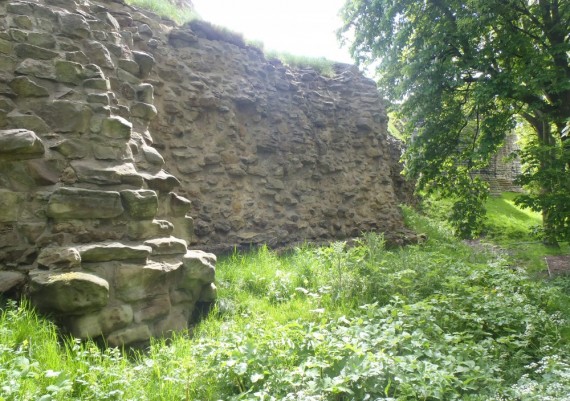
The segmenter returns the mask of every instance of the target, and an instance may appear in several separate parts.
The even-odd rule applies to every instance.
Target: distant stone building
[[[522,188],[513,182],[521,172],[521,165],[520,161],[517,157],[513,157],[514,153],[519,150],[517,142],[518,138],[514,133],[507,136],[503,146],[492,159],[487,169],[481,171],[480,175],[490,184],[490,193],[496,195],[506,191],[521,192]]]

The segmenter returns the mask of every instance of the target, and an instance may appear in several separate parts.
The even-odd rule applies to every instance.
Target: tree
[[[570,123],[570,0],[347,0],[342,12],[345,23],[339,34],[346,40],[351,40],[351,52],[357,61],[376,65],[379,87],[405,119],[408,148],[405,156],[406,174],[416,179],[419,190],[439,193],[455,200],[452,218],[459,233],[466,238],[480,232],[488,188],[474,173],[486,166],[519,115],[533,127],[534,137],[520,152],[527,167],[519,181],[533,190],[519,199],[519,203],[542,212],[545,241],[554,244],[560,239],[570,240],[570,145],[568,127]]]

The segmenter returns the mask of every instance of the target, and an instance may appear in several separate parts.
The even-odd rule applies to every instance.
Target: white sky
[[[198,14],[205,20],[241,33],[248,39],[263,41],[265,49],[291,53],[297,55],[316,57],[325,57],[330,60],[348,63],[353,63],[346,48],[341,50],[335,32],[341,25],[341,20],[338,14],[345,0],[192,0]]]

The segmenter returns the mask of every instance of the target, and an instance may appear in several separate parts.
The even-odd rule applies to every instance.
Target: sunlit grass
[[[311,68],[323,76],[331,77],[335,75],[334,62],[323,57],[312,57],[296,55],[290,53],[284,52],[266,51],[265,54],[267,59],[277,59],[287,66],[299,68]]]
[[[149,350],[126,357],[117,349],[101,350],[90,342],[81,343],[59,339],[55,326],[35,314],[27,304],[3,306],[0,318],[0,400],[211,400],[360,401],[366,399],[396,399],[402,401],[429,399],[477,401],[562,399],[570,390],[570,277],[548,282],[527,277],[522,264],[514,264],[509,254],[478,251],[452,237],[452,232],[439,222],[404,207],[405,220],[410,227],[429,236],[425,244],[401,248],[387,248],[380,234],[364,234],[353,247],[340,241],[325,247],[302,246],[281,255],[267,248],[220,257],[217,269],[218,302],[210,314],[189,333],[179,333],[169,340],[153,340]]]
[[[177,23],[180,24],[199,18],[199,15],[192,9],[178,7],[168,0],[126,0],[127,4],[133,5],[153,12],[162,17],[171,19]]]
[[[490,196],[486,204],[488,222],[485,234],[495,241],[502,242],[513,242],[517,240],[525,241],[538,240],[532,237],[532,230],[541,225],[542,221],[540,214],[529,209],[524,209],[515,205],[514,200],[518,194],[509,193],[503,193],[500,197],[494,196]]]

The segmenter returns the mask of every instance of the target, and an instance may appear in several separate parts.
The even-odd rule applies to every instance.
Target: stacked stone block
[[[49,0],[42,2],[1,0],[0,10],[0,293],[25,292],[39,310],[50,314],[75,336],[82,338],[105,337],[108,345],[132,344],[187,328],[196,303],[214,301],[216,293],[214,284],[215,256],[199,251],[189,251],[187,247],[192,238],[193,222],[188,213],[192,202],[176,193],[180,181],[165,170],[164,159],[154,146],[149,124],[157,115],[154,99],[155,81],[150,78],[156,60],[145,48],[153,40],[147,17],[117,3],[115,12],[102,4],[64,0]]]

